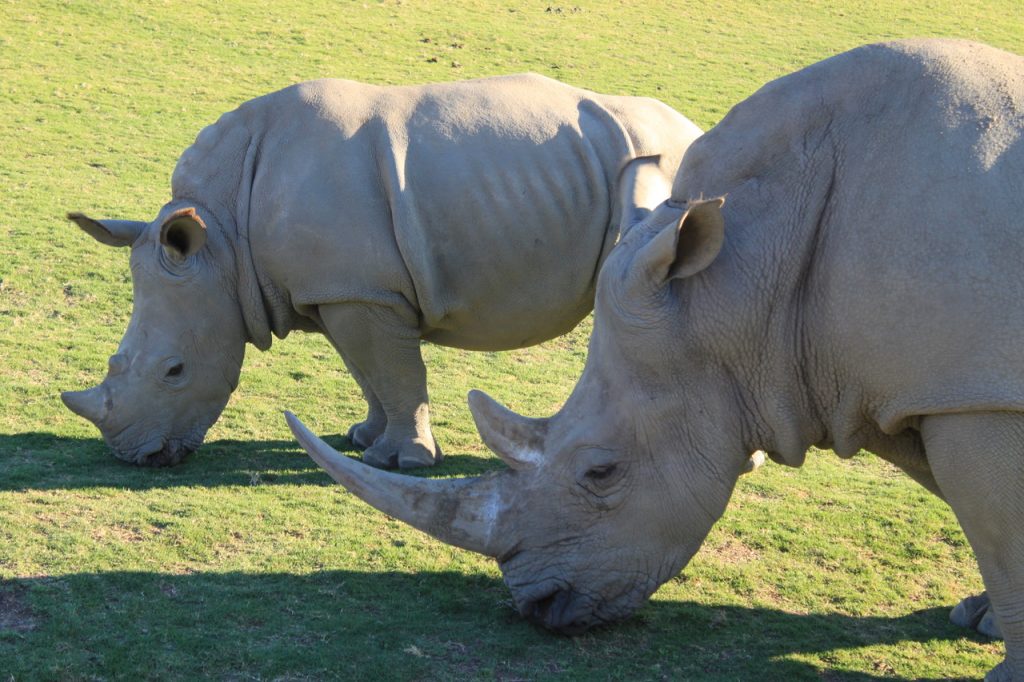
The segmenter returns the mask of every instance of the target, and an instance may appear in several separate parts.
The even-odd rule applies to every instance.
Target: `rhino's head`
[[[208,429],[218,418],[238,382],[247,335],[237,300],[232,251],[216,230],[208,234],[203,217],[193,207],[170,204],[153,223],[109,220],[99,221],[74,213],[67,217],[103,244],[119,247],[131,246],[130,266],[132,271],[134,302],[130,322],[116,353],[109,358],[107,376],[101,384],[88,390],[62,393],[63,402],[73,411],[94,423],[118,458],[134,463],[159,466],[175,464],[201,444]]]
[[[497,558],[520,613],[553,629],[570,634],[630,615],[659,586],[686,565],[722,512],[749,458],[730,413],[733,397],[728,390],[698,390],[704,375],[721,369],[707,357],[687,357],[678,350],[686,333],[675,319],[681,312],[672,282],[698,273],[714,260],[722,244],[721,201],[694,204],[689,211],[665,206],[632,231],[613,253],[600,275],[595,326],[584,374],[563,408],[550,419],[526,419],[509,412],[478,391],[470,394],[469,404],[484,442],[511,468],[484,478],[452,481],[415,479],[377,471],[336,454],[289,416],[299,441],[336,479],[371,504],[443,540]]]

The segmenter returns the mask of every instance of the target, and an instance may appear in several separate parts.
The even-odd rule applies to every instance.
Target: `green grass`
[[[911,482],[869,455],[846,461],[815,452],[801,471],[771,465],[742,481],[728,512],[693,562],[628,623],[573,639],[548,635],[517,618],[493,562],[440,544],[366,507],[330,482],[295,446],[279,412],[290,408],[333,441],[364,411],[357,390],[324,338],[297,334],[247,359],[241,386],[201,450],[175,470],[138,470],[113,460],[90,425],[63,409],[57,392],[98,382],[126,324],[132,300],[126,254],[97,245],[63,220],[66,210],[148,220],[167,198],[172,164],[201,128],[246,99],[300,80],[333,75],[378,83],[424,82],[532,70],[600,91],[658,96],[708,128],[736,102],[773,77],[867,41],[915,35],[967,36],[1024,54],[1024,17],[1016,0],[920,0],[892,3],[717,0],[677,2],[492,3],[483,0],[212,2],[0,2],[0,405],[0,679],[587,679],[854,679],[979,677],[1000,659],[1002,647],[948,625],[948,607],[981,585],[971,554],[949,510]],[[587,324],[567,337],[523,352],[490,354],[426,347],[436,433],[450,456],[432,476],[464,475],[499,466],[477,441],[463,398],[470,387],[484,388],[522,413],[549,414],[564,400],[584,362]]]

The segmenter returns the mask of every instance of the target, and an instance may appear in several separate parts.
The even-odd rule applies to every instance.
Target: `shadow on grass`
[[[132,465],[116,459],[101,439],[69,438],[46,433],[0,434],[0,490],[46,490],[112,486],[130,489],[166,488],[179,486],[210,487],[252,484],[257,479],[261,485],[328,485],[333,483],[293,440],[246,441],[224,440],[208,442],[178,466],[157,469]],[[496,460],[457,454],[446,457],[440,465],[414,474],[431,477],[442,477],[476,475],[503,466]],[[359,454],[346,437],[336,434],[323,437],[333,447],[354,457]]]
[[[946,608],[931,608],[896,617],[853,617],[835,614],[799,615],[765,608],[717,607],[684,602],[652,602],[629,622],[571,639],[547,633],[524,622],[510,608],[506,587],[495,577],[448,572],[378,573],[323,571],[305,575],[232,573],[174,574],[132,572],[88,573],[0,582],[0,603],[16,601],[26,627],[5,629],[0,619],[0,661],[7,661],[14,677],[47,671],[55,678],[142,677],[274,678],[419,679],[513,678],[524,679],[822,679],[816,666],[786,657],[802,654],[824,654],[866,646],[958,640],[972,636],[948,623]],[[895,679],[891,669],[880,676],[834,669],[825,671],[826,679]]]

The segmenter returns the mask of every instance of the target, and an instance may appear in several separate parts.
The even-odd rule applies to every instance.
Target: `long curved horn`
[[[312,459],[322,466],[333,479],[373,507],[421,530],[444,542],[491,557],[500,556],[512,543],[505,538],[497,537],[498,515],[501,508],[501,474],[492,474],[474,478],[439,480],[425,479],[385,472],[358,462],[339,453],[314,434],[293,414],[286,411],[285,417],[295,437]]]
[[[61,399],[68,408],[75,413],[85,418],[97,426],[105,419],[109,410],[106,391],[102,384],[83,391],[66,391],[61,393]]]

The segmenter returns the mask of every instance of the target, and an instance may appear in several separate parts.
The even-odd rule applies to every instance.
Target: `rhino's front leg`
[[[441,455],[430,430],[425,368],[420,351],[420,336],[413,315],[384,306],[358,303],[344,303],[321,306],[319,312],[327,334],[360,385],[369,404],[368,420],[353,428],[350,434],[365,442],[380,425],[380,420],[373,424],[376,400],[384,416],[383,430],[364,451],[363,460],[374,466],[386,468],[408,468],[431,465],[440,460]]]
[[[931,470],[943,496],[950,504],[975,552],[998,628],[1002,632],[1006,647],[1006,659],[986,676],[986,680],[1024,680],[1024,469],[1020,466],[1024,458],[1024,414],[1007,412],[927,416],[922,421],[921,431]]]
[[[1002,635],[995,617],[987,591],[980,594],[965,597],[951,610],[950,619],[953,624],[974,630],[981,634],[994,639],[1002,639]],[[916,453],[912,456],[900,456],[898,452],[880,454],[890,462],[898,466],[912,478],[941,499],[947,500],[939,486],[931,469],[926,462],[922,464]]]

